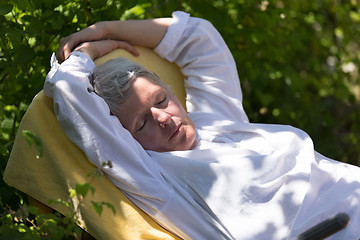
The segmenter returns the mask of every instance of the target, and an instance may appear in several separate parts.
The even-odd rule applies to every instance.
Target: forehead
[[[164,88],[156,84],[147,78],[145,77],[139,76],[141,77],[138,77],[133,81],[131,91],[133,92],[129,93],[134,96],[132,97],[137,97],[135,96],[139,95],[141,96],[145,94],[150,95],[157,91],[165,90]]]
[[[160,86],[155,84],[149,80],[143,77],[137,77],[134,81],[130,90],[129,95],[125,101],[121,105],[119,108],[120,115],[118,117],[123,126],[129,130],[131,129],[138,117],[145,113],[149,108],[153,106],[154,102],[159,101],[163,94],[168,93],[168,90]]]

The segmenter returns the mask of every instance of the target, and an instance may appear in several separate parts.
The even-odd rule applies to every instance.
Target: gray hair
[[[113,59],[95,67],[92,78],[92,84],[96,93],[105,100],[108,105],[110,109],[112,114],[118,116],[119,112],[119,106],[126,100],[130,93],[134,80],[139,77],[143,77],[147,79],[153,83],[162,87],[169,90],[168,86],[165,85],[157,75],[143,66],[137,63],[131,61],[125,58],[121,58]]]

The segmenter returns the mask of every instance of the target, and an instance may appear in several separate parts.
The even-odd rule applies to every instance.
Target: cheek
[[[169,113],[173,116],[184,118],[188,118],[188,114],[187,113],[180,103],[181,102],[176,101],[172,101],[170,102],[169,103],[169,108],[168,106]]]
[[[182,123],[186,123],[188,125],[193,126],[193,123],[187,112],[185,110],[179,102],[178,105],[176,107],[176,113],[174,115],[180,118],[185,122]]]
[[[144,137],[140,139],[137,139],[140,144],[143,148],[148,150],[152,150],[153,146],[151,141],[149,141],[151,140]]]
[[[153,127],[149,127],[148,131],[145,132],[147,133],[143,133],[136,136],[135,139],[142,145],[144,149],[151,150],[156,150],[158,147],[159,143],[161,143],[161,136],[159,131],[156,131],[157,128]]]
[[[150,138],[143,137],[139,139],[137,139],[137,140],[144,149],[149,150],[153,150],[155,146],[153,145],[154,141],[155,140],[148,139]]]

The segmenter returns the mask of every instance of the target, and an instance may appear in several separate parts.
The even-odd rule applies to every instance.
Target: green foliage
[[[77,215],[71,200],[65,201],[67,200],[58,199],[49,201],[49,205],[60,204],[68,208],[69,212],[64,216],[56,212],[52,214],[39,214],[38,209],[35,207],[25,204],[21,204],[17,211],[13,211],[10,207],[3,207],[4,211],[0,216],[0,240],[4,239],[29,239],[33,240],[40,239],[52,239],[56,240],[69,239],[73,239],[75,240],[82,239],[83,230],[79,227],[79,223]],[[71,199],[75,197],[79,200],[79,204],[81,204],[89,191],[93,194],[95,193],[95,188],[91,185],[91,181],[96,177],[100,177],[104,174],[100,168],[93,173],[88,174],[91,178],[89,182],[76,184],[75,189],[72,189],[69,194]],[[116,212],[115,208],[112,204],[103,201],[99,202],[91,201],[92,207],[96,213],[100,216],[103,210],[103,206],[108,207],[113,213],[115,216]]]
[[[40,239],[52,239],[56,240],[67,239],[81,239],[82,233],[82,229],[76,225],[76,218],[74,218],[74,214],[71,214],[64,216],[58,213],[50,214],[39,214],[37,208],[23,204],[19,208],[16,212],[6,207],[4,212],[0,217],[1,226],[0,227],[0,239],[33,239],[31,240]]]
[[[236,60],[243,90],[245,108],[252,122],[291,124],[304,130],[313,138],[317,150],[329,157],[360,166],[360,90],[359,69],[360,9],[358,0],[333,0],[293,1],[275,0],[271,1],[219,0],[151,0],[130,0],[126,1],[112,0],[9,0],[0,2],[0,168],[2,173],[5,168],[20,121],[35,94],[40,91],[49,68],[49,60],[52,52],[56,51],[57,45],[61,38],[101,20],[136,19],[170,16],[172,11],[183,10],[195,16],[207,19],[214,24],[223,36]],[[26,198],[19,192],[11,188],[1,181],[0,186],[1,203],[17,210],[20,201],[26,203]],[[84,184],[73,190],[81,195],[92,191],[90,186]],[[37,137],[25,131],[24,135],[36,148]],[[94,207],[99,214],[106,203],[96,203]],[[40,158],[42,152],[41,147],[37,149]]]
[[[92,201],[92,208],[100,215],[101,215],[103,210],[103,206],[105,206],[109,208],[111,211],[112,209],[112,211],[115,216],[116,212],[115,207],[111,204],[107,202],[96,202]]]
[[[68,209],[68,213],[64,216],[58,213],[50,214],[39,214],[38,209],[30,205],[24,204],[22,200],[18,210],[13,212],[12,208],[8,206],[4,207],[2,202],[0,202],[0,206],[5,210],[0,216],[0,239],[55,239],[81,239],[83,230],[78,226],[79,223],[75,207],[70,199],[76,198],[77,198],[80,205],[82,204],[89,191],[94,195],[96,189],[90,184],[94,179],[104,176],[102,168],[107,167],[111,168],[112,166],[111,160],[103,163],[101,168],[98,168],[88,174],[89,182],[81,183],[77,183],[74,189],[71,189],[69,193],[70,198],[69,200],[58,199],[49,201],[49,205],[60,204],[64,206]],[[22,133],[30,146],[34,145],[38,151],[36,158],[42,157],[43,149],[42,140],[29,130],[23,130]],[[97,214],[101,215],[103,210],[103,206],[105,206],[112,210],[114,216],[116,213],[115,207],[111,204],[103,201],[99,202],[91,201],[92,207]]]
[[[72,198],[76,196],[77,195],[80,199],[81,200],[86,197],[89,191],[90,191],[93,196],[96,190],[91,184],[91,183],[95,178],[99,178],[103,176],[104,174],[102,170],[102,168],[107,167],[112,168],[112,161],[102,162],[102,166],[103,167],[94,169],[94,171],[91,171],[88,175],[90,178],[89,182],[83,183],[77,183],[75,187],[75,189],[70,190],[70,197]],[[92,208],[100,215],[101,215],[103,210],[103,206],[105,206],[109,208],[113,213],[115,216],[116,212],[115,207],[111,204],[107,202],[101,201],[103,202],[99,202],[91,201],[92,205]],[[72,203],[68,202],[61,202],[67,206]]]
[[[38,155],[37,153],[36,158],[38,158],[42,157],[43,153],[43,145],[41,139],[35,134],[28,130],[23,130],[22,133],[29,145],[32,146],[34,144],[38,152]]]

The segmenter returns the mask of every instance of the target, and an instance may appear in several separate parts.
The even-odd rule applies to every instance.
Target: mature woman
[[[84,152],[90,161],[99,167],[103,161],[112,160],[113,168],[105,170],[108,178],[136,204],[166,229],[185,239],[290,239],[322,220],[344,211],[352,218],[348,228],[334,235],[334,239],[358,239],[360,235],[359,223],[360,175],[359,168],[330,160],[315,152],[312,141],[306,133],[291,126],[255,124],[249,123],[242,106],[242,94],[234,61],[223,39],[210,23],[202,19],[194,18],[183,12],[174,12],[173,18],[133,21],[100,22],[62,40],[57,55],[60,65],[54,62],[44,87],[46,94],[54,98],[54,105],[58,120],[64,131]],[[131,45],[138,45],[152,48],[162,57],[176,63],[186,77],[185,84],[187,95],[187,114],[171,91],[161,84],[155,75],[139,66],[120,59],[95,68],[93,60],[116,48],[124,48],[136,55],[136,51]]]

